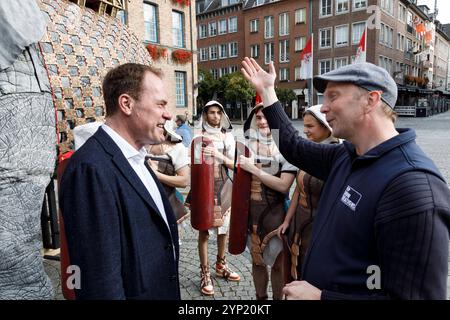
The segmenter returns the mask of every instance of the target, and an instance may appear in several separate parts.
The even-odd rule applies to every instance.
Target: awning
[[[419,88],[415,87],[416,86],[401,85],[397,85],[399,93],[400,92],[419,92]]]

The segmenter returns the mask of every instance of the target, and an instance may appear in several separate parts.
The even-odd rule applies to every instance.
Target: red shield
[[[228,249],[231,254],[241,254],[245,249],[247,232],[249,208],[250,204],[251,182],[252,177],[250,173],[240,168],[240,166],[237,160],[240,155],[244,155],[245,157],[249,157],[250,153],[249,149],[241,142],[236,142],[235,161],[235,166],[233,180],[230,226],[229,239],[229,244]]]
[[[191,183],[190,198],[191,224],[194,229],[202,231],[210,229],[213,225],[214,219],[214,159],[203,154],[202,148],[214,144],[211,140],[203,136],[199,136],[194,139],[191,144]]]

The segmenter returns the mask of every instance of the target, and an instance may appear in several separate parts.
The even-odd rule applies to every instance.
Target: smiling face
[[[348,139],[351,143],[353,137],[359,133],[359,126],[363,117],[364,111],[364,100],[366,100],[358,87],[352,84],[332,82],[329,82],[324,93],[324,100],[320,111],[326,115],[326,120],[333,130],[333,135],[338,138]]]
[[[133,100],[132,112],[130,114],[128,126],[130,132],[132,132],[132,138],[139,149],[145,145],[162,143],[165,139],[165,134],[164,125],[166,121],[171,119],[171,115],[167,109],[168,96],[163,84],[162,79],[150,72],[146,72],[142,84],[140,95],[138,100]]]
[[[267,120],[264,115],[262,111],[262,108],[260,108],[255,115],[256,124],[259,131],[261,135],[265,136],[269,136],[271,133],[270,128],[268,124]]]
[[[211,106],[207,109],[206,114],[206,120],[209,125],[214,128],[219,128],[221,123],[221,119],[223,115],[223,113],[220,107],[216,106]]]
[[[328,128],[327,128],[318,121],[313,115],[306,113],[303,118],[304,122],[304,129],[303,131],[307,138],[312,141],[318,143],[319,143],[328,138],[331,134],[331,133]]]

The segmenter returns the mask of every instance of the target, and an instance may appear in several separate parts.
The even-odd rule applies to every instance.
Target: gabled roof
[[[250,9],[256,6],[257,6],[257,0],[243,0],[244,4],[243,5],[243,9]],[[278,2],[280,0],[261,0],[262,3],[259,5],[262,5],[274,2]]]
[[[222,7],[222,5],[221,0],[211,0],[207,6],[206,6],[202,12],[198,12],[198,14],[204,14],[209,13],[214,11],[219,10],[223,8],[226,8],[234,6],[239,5],[245,1],[246,0],[238,0],[237,2],[227,6]]]

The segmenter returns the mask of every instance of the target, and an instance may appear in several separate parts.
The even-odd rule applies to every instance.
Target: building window
[[[332,14],[332,0],[320,0],[320,11],[319,15],[320,17],[324,17],[331,16]]]
[[[407,10],[405,6],[399,3],[398,6],[398,20],[399,20],[404,23],[406,23],[407,19]]]
[[[218,69],[211,69],[210,71],[212,76],[214,79],[218,79],[219,77],[219,73]]]
[[[255,33],[258,32],[259,22],[258,18],[250,21],[250,31],[251,33]]]
[[[394,0],[381,0],[381,6],[382,10],[386,11],[386,12],[392,16],[394,15]]]
[[[219,20],[218,31],[218,33],[219,35],[227,33],[227,20],[225,19],[221,20]]]
[[[229,67],[229,72],[232,73],[237,72],[238,71],[238,67],[236,66],[233,66]]]
[[[237,42],[232,42],[230,43],[229,44],[229,57],[237,57],[238,55],[238,47]]]
[[[350,0],[336,0],[336,14],[340,14],[347,13],[349,10],[349,5],[348,1]]]
[[[348,45],[349,27],[348,25],[342,25],[344,26],[339,26],[335,27],[335,38],[336,42],[335,43],[336,47],[348,46],[346,45]]]
[[[209,35],[210,37],[218,35],[217,34],[217,25],[216,21],[211,21],[213,22],[209,22],[208,27],[209,25]]]
[[[289,68],[280,68],[279,73],[279,77],[280,81],[289,81]]]
[[[328,59],[324,60],[320,60],[319,63],[319,74],[323,74],[328,72],[331,71],[331,59]]]
[[[296,38],[295,39],[295,51],[297,52],[303,50],[306,44],[306,37],[298,37]]]
[[[353,0],[353,11],[355,11],[363,9],[367,7],[367,0]]]
[[[210,53],[210,60],[217,60],[217,45],[213,45],[215,46],[211,46],[209,51]]]
[[[253,58],[258,58],[259,56],[259,45],[257,44],[253,45],[251,45],[250,48],[250,56]]]
[[[274,18],[273,16],[269,16],[264,18],[265,22],[264,29],[264,38],[266,39],[275,37],[274,36]]]
[[[237,32],[237,17],[230,17],[228,22],[229,24],[229,33],[232,33]]]
[[[306,21],[306,8],[301,8],[303,9],[299,9],[295,10],[295,23],[298,24],[305,23]]]
[[[334,68],[337,69],[341,67],[346,66],[348,63],[348,58],[346,57],[338,57],[340,58],[335,58],[334,63]]]
[[[221,44],[219,47],[219,59],[222,59],[227,58],[228,54],[227,50],[228,48],[227,44]]]
[[[390,27],[382,23],[381,24],[380,34],[379,41],[380,43],[391,48],[393,47],[393,28]]]
[[[327,48],[331,48],[331,40],[332,42],[331,35],[331,28],[327,28],[323,29],[320,29],[319,32],[319,38],[320,48],[323,49]]]
[[[279,41],[279,62],[282,63],[289,62],[289,40],[283,40]]]
[[[404,57],[407,58],[405,59],[411,60],[411,54],[413,47],[413,43],[411,39],[407,38],[406,42],[406,46],[405,48],[406,52],[410,53]]]
[[[199,24],[199,38],[202,39],[207,37],[207,28],[205,24],[201,24],[200,26]]]
[[[398,33],[397,36],[397,40],[396,49],[403,52],[405,49],[405,36],[400,33]]]
[[[274,61],[274,43],[265,43],[265,58],[264,60],[265,64],[269,64],[271,62],[269,61]]]
[[[176,47],[184,47],[184,24],[183,13],[176,11],[172,11],[172,23],[173,41],[173,45]]]
[[[296,66],[294,70],[295,81],[296,80],[300,80],[300,66]]]
[[[361,22],[357,23],[353,23],[352,26],[352,45],[358,45],[361,39],[361,38],[366,26],[366,23],[364,22]]]
[[[200,59],[198,60],[203,61],[207,61],[208,59],[208,48],[201,48],[200,51]]]
[[[379,56],[379,66],[383,68],[390,74],[392,74],[393,60],[389,58],[383,56]]]
[[[151,4],[147,3],[144,3],[144,25],[145,29],[144,40],[150,42],[157,43],[158,41],[158,26],[157,13],[157,9],[156,5]]]
[[[229,73],[228,71],[228,67],[222,67],[224,68],[220,68],[220,77],[227,75]]]
[[[126,11],[124,10],[119,10],[116,15],[116,18],[120,20],[121,21],[123,25],[127,25],[126,18]]]
[[[412,12],[408,11],[407,14],[407,25],[408,25],[412,27],[413,25],[413,16]]]
[[[289,35],[289,15],[287,12],[279,15],[279,35],[282,36]]]
[[[186,73],[184,72],[179,71],[175,71],[176,89],[176,107],[186,107]]]

